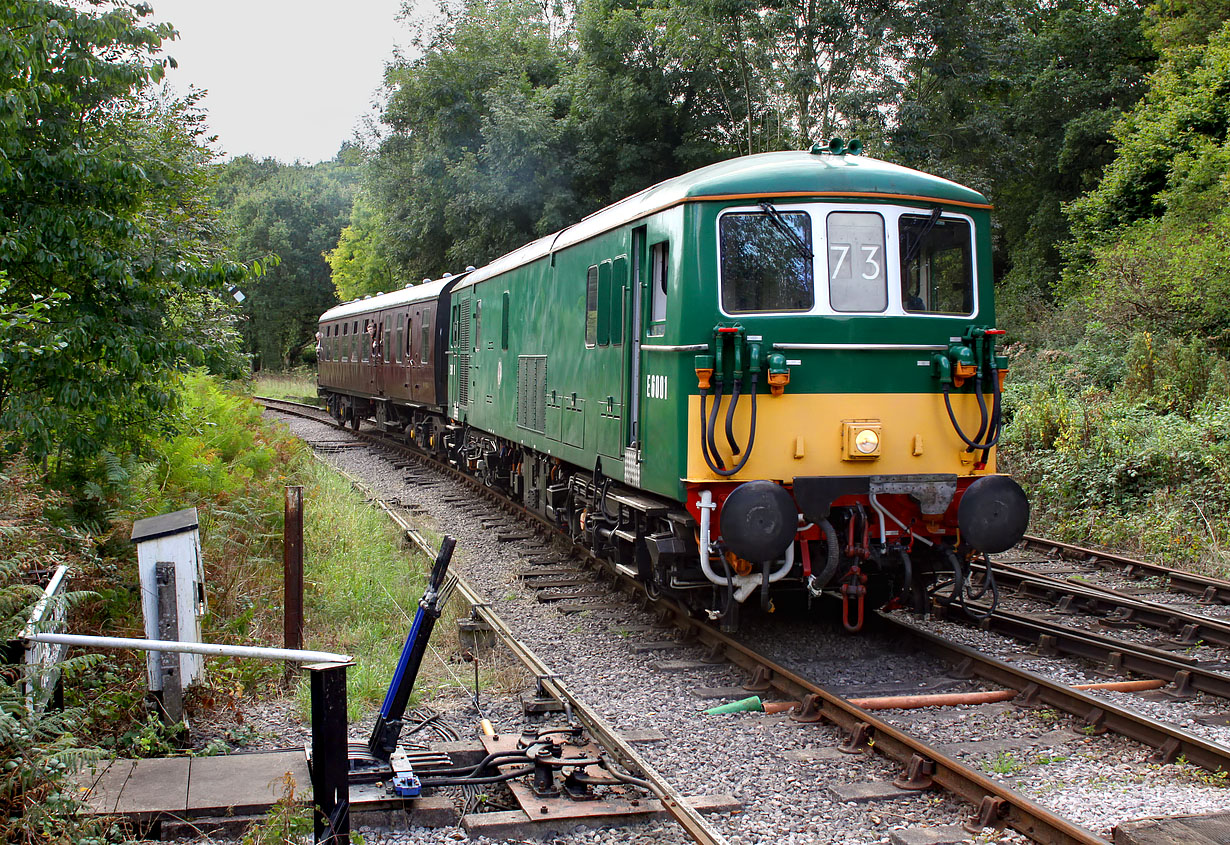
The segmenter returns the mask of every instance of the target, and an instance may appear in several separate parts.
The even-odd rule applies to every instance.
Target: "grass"
[[[346,481],[321,462],[313,462],[305,471],[305,648],[343,652],[353,656],[357,664],[348,671],[348,709],[352,722],[379,706],[392,677],[433,561],[403,545],[398,528],[381,512],[370,505]],[[455,623],[458,616],[469,612],[469,607],[455,598],[448,603],[436,624],[411,703],[473,690],[473,665],[464,661]],[[471,656],[479,660],[479,690],[502,692],[525,687],[524,675],[509,666],[507,658],[488,649]],[[308,697],[305,682],[296,693],[301,706],[306,713]]]
[[[316,373],[314,369],[298,368],[287,372],[261,371],[253,377],[251,388],[254,395],[272,398],[316,404],[317,399]]]

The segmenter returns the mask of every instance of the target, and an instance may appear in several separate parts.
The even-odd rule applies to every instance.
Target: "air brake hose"
[[[974,385],[974,390],[980,413],[980,420],[979,429],[972,439],[976,442],[981,443],[983,438],[987,433],[987,428],[989,420],[988,416],[988,412],[982,387],[982,382],[981,367],[975,376]],[[973,451],[972,447],[966,451]]]
[[[826,547],[826,559],[823,567],[819,573],[814,573],[809,582],[809,588],[813,595],[819,595],[820,591],[826,586],[836,572],[840,562],[840,547],[836,531],[830,520],[822,519],[816,523],[824,535],[824,540]]]
[[[702,424],[702,436],[706,439],[709,451],[716,463],[716,469],[711,462],[710,466],[716,473],[725,470],[725,465],[717,449],[714,435],[717,415],[723,395],[722,388],[722,379],[720,375],[715,378],[714,404],[709,414],[706,428],[705,417],[702,410],[701,420]]]
[[[740,397],[740,392],[741,380],[736,378],[732,387],[731,399],[726,416],[725,423],[725,432],[728,443],[732,451],[732,454],[736,456],[740,454],[740,449],[735,439],[733,429],[734,414]]]
[[[749,438],[740,460],[734,468],[726,469],[722,464],[712,440],[713,427],[716,417],[717,404],[712,408],[708,432],[701,432],[710,438],[709,444],[713,452],[713,457],[717,459],[719,466],[715,466],[713,462],[709,460],[709,467],[715,474],[725,477],[729,477],[738,473],[746,464],[752,453],[756,433],[758,372],[753,372],[751,378],[751,406]],[[707,462],[710,457],[706,455]]]

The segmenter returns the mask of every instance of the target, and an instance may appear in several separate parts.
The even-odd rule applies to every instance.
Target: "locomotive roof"
[[[690,201],[780,198],[835,197],[940,202],[981,209],[991,208],[983,194],[949,180],[881,160],[859,155],[836,155],[807,152],[772,152],[730,159],[658,183],[598,211],[570,227],[516,249],[469,274],[457,287],[464,287],[538,259],[560,249],[676,205]]]
[[[466,274],[458,274],[441,279],[408,286],[402,289],[354,300],[340,304],[328,310],[319,318],[320,322],[344,318],[354,315],[367,313],[395,306],[436,299],[447,285],[459,279]]]

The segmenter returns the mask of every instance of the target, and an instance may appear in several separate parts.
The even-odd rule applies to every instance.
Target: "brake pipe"
[[[930,547],[935,547],[933,542],[915,533],[898,518],[879,503],[875,492],[870,492],[869,497],[870,503],[875,510],[883,516],[887,516],[891,520],[899,526],[913,538]]]
[[[733,455],[740,455],[740,450],[734,436],[733,427],[734,415],[739,399],[743,377],[742,352],[742,331],[734,332],[732,340],[733,344],[734,364],[731,400],[725,419],[725,434]]]
[[[713,458],[717,459],[718,466],[709,461],[709,467],[715,474],[725,477],[733,476],[743,469],[751,455],[755,440],[757,413],[757,391],[759,372],[753,372],[751,378],[751,405],[749,438],[747,444],[739,461],[733,468],[726,469],[717,452],[713,439],[713,423],[715,419],[720,396],[716,401],[711,413],[710,425],[707,433],[702,430],[702,436],[709,437],[709,446],[714,451]]]

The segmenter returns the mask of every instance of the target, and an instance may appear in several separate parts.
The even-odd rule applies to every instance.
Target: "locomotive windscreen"
[[[812,236],[810,216],[803,211],[773,211],[728,213],[720,219],[721,288],[722,304],[727,313],[810,311],[814,304],[814,263],[811,251]]]

